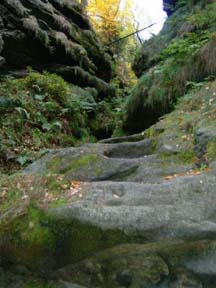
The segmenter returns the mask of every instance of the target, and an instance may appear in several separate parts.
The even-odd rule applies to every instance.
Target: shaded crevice
[[[148,155],[152,155],[154,153],[155,147],[155,143],[154,139],[146,139],[144,140],[139,142],[129,143],[115,144],[115,146],[107,147],[107,150],[104,151],[104,155],[107,157],[112,158],[123,158],[128,159],[141,158]]]
[[[119,171],[111,172],[108,173],[104,176],[98,177],[91,181],[120,181],[124,180],[128,177],[135,173],[138,169],[139,167],[140,166],[136,165],[129,168],[123,169],[121,169],[119,167]]]

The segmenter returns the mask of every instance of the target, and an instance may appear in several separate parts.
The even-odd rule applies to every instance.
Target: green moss
[[[99,160],[99,159],[97,154],[85,154],[87,155],[83,155],[78,158],[73,159],[69,161],[70,163],[65,166],[60,157],[54,157],[51,161],[48,168],[50,172],[56,172],[64,174],[70,171],[71,172],[78,169],[83,168],[87,166],[92,167],[90,166]]]
[[[129,271],[132,278],[132,282],[130,287],[140,287],[144,282],[146,287],[155,287],[162,283],[164,284],[170,282],[177,274],[175,268],[184,267],[188,260],[198,260],[208,256],[209,253],[215,253],[215,241],[161,241],[152,243],[139,245],[140,244],[124,245],[118,246],[104,251],[77,265],[74,265],[70,272],[71,279],[76,279],[76,282],[86,285],[89,281],[89,276],[88,272],[81,268],[90,263],[91,265],[96,270],[97,275],[101,275],[100,280],[95,277],[90,279],[94,281],[95,287],[119,287],[115,276],[118,275],[118,272]]]
[[[55,175],[44,177],[44,176],[36,178],[28,177],[25,179],[18,175],[7,179],[2,185],[10,189],[10,185],[13,187],[19,183],[19,190],[23,191],[27,188],[34,187],[28,194],[30,204],[22,200],[23,193],[10,195],[10,201],[7,199],[3,200],[7,203],[7,212],[9,206],[12,214],[0,224],[0,239],[1,247],[3,252],[2,256],[4,260],[13,263],[24,265],[31,271],[45,274],[51,269],[59,265],[62,258],[62,265],[74,262],[83,258],[96,251],[113,246],[117,244],[133,241],[132,235],[126,235],[119,230],[109,230],[105,231],[97,227],[87,223],[82,223],[67,216],[67,208],[62,207],[63,218],[57,216],[54,208],[65,205],[68,201],[72,201],[69,194],[67,194],[70,183],[59,175]],[[95,157],[85,157],[78,162],[79,165],[83,164],[88,165],[89,161],[95,160]],[[52,196],[53,200],[50,202],[47,197]],[[78,167],[77,164],[72,168]],[[46,195],[48,190],[49,196]],[[26,182],[28,186],[24,186]],[[35,182],[37,187],[34,186]],[[76,201],[74,197],[73,201]]]
[[[153,126],[149,128],[141,133],[141,134],[143,137],[143,139],[148,138],[153,138],[157,137],[162,133],[163,133],[165,129],[163,128],[161,128]]]
[[[23,283],[21,288],[60,288],[60,286],[56,284],[52,283],[45,283],[45,282],[41,280],[37,280],[36,279],[32,280],[28,280]]]
[[[75,220],[69,221],[52,222],[52,228],[53,234],[56,235],[57,242],[56,251],[56,257],[60,259],[59,261],[63,261],[62,265],[66,263],[73,263],[86,257],[97,251],[114,246],[121,243],[126,243],[132,241],[132,237],[125,234],[119,230],[103,230],[95,226],[91,225],[87,223],[81,223]],[[61,256],[64,255],[64,257]]]
[[[57,200],[56,200],[51,203],[50,207],[55,208],[68,204],[68,201],[66,199],[61,198]]]
[[[58,173],[57,172],[60,167],[60,164],[61,158],[59,157],[53,157],[48,166],[49,171],[54,173],[54,172]]]
[[[196,159],[196,158],[195,154],[193,150],[185,150],[174,154],[173,153],[165,152],[160,153],[159,156],[162,160],[172,159],[173,162],[175,162],[183,164],[190,164],[195,163]],[[171,164],[168,161],[167,165]]]
[[[14,243],[20,244],[28,246],[29,243],[33,243],[37,246],[38,245],[48,245],[48,246],[52,243],[49,243],[50,239],[48,230],[43,228],[42,223],[42,222],[45,217],[41,211],[35,208],[30,207],[26,213],[26,215],[22,217],[16,219],[13,223],[10,228],[12,232],[13,234],[14,232],[12,239],[16,242]]]
[[[21,191],[15,187],[10,187],[9,190],[6,191],[7,194],[6,195],[7,198],[6,201],[1,201],[0,205],[1,209],[6,209],[10,207],[13,203],[19,200],[20,200],[21,196]],[[4,188],[1,187],[1,183],[0,182],[0,187],[4,192]]]
[[[216,160],[216,139],[213,139],[215,140],[209,142],[207,146],[207,150],[206,157],[209,162],[214,161]]]
[[[48,256],[52,255],[55,247],[55,239],[52,234],[50,229],[46,226],[48,219],[45,214],[41,210],[31,206],[23,215],[18,217],[9,224],[1,226],[1,239],[3,240],[2,244],[4,248],[3,257],[5,259],[9,259],[13,263],[18,263],[27,267],[32,271],[37,271],[39,274],[43,271],[48,271],[52,263]]]
[[[69,182],[59,175],[37,176],[36,177],[30,176],[26,176],[15,174],[8,177],[1,177],[0,182],[0,191],[2,191],[3,195],[0,202],[0,209],[3,214],[10,208],[11,212],[9,218],[16,214],[17,208],[19,211],[19,206],[23,211],[27,210],[25,208],[28,201],[36,203],[43,206],[51,205],[55,207],[65,204],[71,199],[69,196],[68,191],[70,184]],[[3,220],[3,217],[0,221],[0,225]],[[31,214],[28,210],[28,214],[31,215]],[[35,215],[35,218],[40,218]],[[11,207],[15,207],[12,210]]]
[[[194,151],[192,150],[188,150],[186,151],[182,151],[179,153],[178,154],[178,158],[181,163],[186,164],[194,163],[196,161],[196,157]]]
[[[87,223],[81,223],[73,219],[63,220],[56,218],[54,215],[46,214],[39,209],[34,207],[30,207],[25,215],[19,217],[8,226],[2,226],[1,240],[1,244],[4,250],[3,257],[5,259],[10,259],[11,263],[16,263],[27,266],[30,271],[34,271],[38,274],[44,273],[46,274],[50,269],[78,261],[88,256],[92,253],[107,248],[112,247],[118,244],[134,241],[132,235],[125,235],[121,230],[103,230]]]

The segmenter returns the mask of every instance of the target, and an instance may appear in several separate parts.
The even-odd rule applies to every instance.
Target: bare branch
[[[139,33],[152,27],[153,26],[154,26],[162,21],[162,20],[158,22],[156,22],[145,27],[132,33],[130,33],[130,34],[118,39],[114,41],[109,43],[109,44],[106,45],[109,46],[110,46],[121,41],[134,35]]]

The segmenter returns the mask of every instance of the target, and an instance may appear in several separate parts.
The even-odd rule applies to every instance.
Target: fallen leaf
[[[185,141],[189,138],[185,135],[183,135],[182,138],[183,141]]]
[[[165,179],[163,180],[171,180],[176,177],[172,176],[167,176],[163,178]]]
[[[29,224],[29,229],[33,229],[34,227],[34,223],[30,221]]]
[[[164,180],[171,180],[178,177],[189,176],[197,176],[201,175],[201,172],[196,170],[190,170],[190,171],[183,173],[184,172],[176,174],[172,175],[171,175],[164,177]],[[207,172],[209,172],[212,170],[209,168],[204,168],[207,169],[203,171]]]

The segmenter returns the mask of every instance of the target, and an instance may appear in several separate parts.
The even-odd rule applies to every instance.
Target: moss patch
[[[62,163],[65,162],[62,158],[58,157],[54,157],[51,161],[48,167],[49,171],[52,172],[56,173],[60,173],[64,174],[68,172],[71,172],[78,169],[88,167],[88,166],[91,167],[95,162],[99,161],[99,156],[96,154],[88,154],[84,155],[81,155],[79,158],[71,159],[68,164]]]
[[[3,224],[2,228],[1,237],[2,241],[1,246],[3,258],[3,264],[9,260],[10,258],[10,262],[24,265],[32,271],[37,271],[41,274],[45,269],[45,271],[49,270],[52,264],[47,256],[52,254],[54,249],[55,242],[53,237],[49,229],[46,225],[47,218],[43,212],[33,207],[29,207],[24,216],[20,216],[13,221],[6,228]],[[9,243],[4,243],[5,241],[9,241]]]
[[[161,283],[165,284],[172,282],[173,278],[178,275],[175,268],[184,267],[186,260],[196,260],[209,255],[215,252],[215,242],[206,240],[207,241],[168,241],[139,245],[135,244],[129,245],[122,245],[109,249],[97,254],[91,258],[87,259],[80,263],[69,267],[68,274],[70,278],[83,285],[87,285],[87,283],[91,283],[91,286],[108,287],[118,288],[121,280],[126,278],[129,282],[131,287],[140,287],[141,283],[145,283],[147,287],[154,287]],[[88,267],[92,267],[93,273],[89,272]]]
[[[52,269],[81,260],[95,252],[111,247],[121,243],[127,243],[135,241],[131,235],[126,235],[119,230],[110,230],[104,231],[92,225],[78,222],[72,219],[70,220],[63,220],[55,218],[55,215],[47,214],[35,207],[29,207],[25,214],[19,217],[6,226],[1,226],[1,247],[3,263],[14,263],[24,265],[30,270],[40,275],[45,275]]]
[[[216,139],[213,139],[215,140],[209,142],[207,146],[207,151],[206,156],[207,160],[211,162],[216,160]]]
[[[163,152],[159,154],[160,159],[165,160],[171,160],[165,164],[167,165],[166,166],[170,164],[170,161],[171,161],[175,163],[182,164],[192,164],[196,163],[197,159],[193,150],[188,150],[190,151],[183,151],[176,153]]]
[[[36,177],[32,176],[14,175],[9,177],[2,175],[0,181],[0,209],[3,215],[9,217],[2,217],[0,221],[0,225],[7,221],[15,218],[19,215],[25,213],[26,209],[30,203],[37,203],[38,206],[42,208],[49,206],[47,205],[55,206],[59,206],[71,201],[75,200],[77,196],[75,194],[74,196],[70,195],[70,191],[72,183],[66,180],[60,175],[54,174],[55,175],[42,176]]]
[[[190,151],[183,151],[179,153],[178,154],[178,158],[181,163],[187,164],[194,163],[196,161],[196,157],[194,151],[192,150],[188,150]]]

